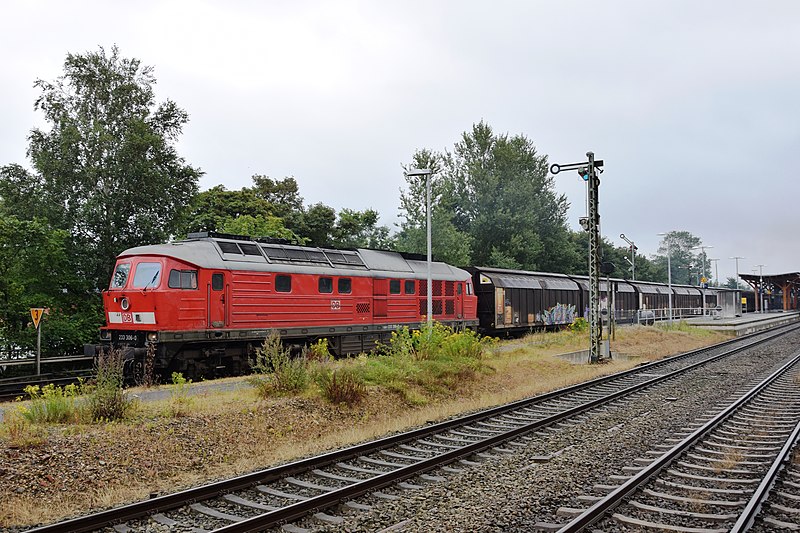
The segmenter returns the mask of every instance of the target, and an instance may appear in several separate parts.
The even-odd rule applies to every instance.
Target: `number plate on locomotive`
[[[116,336],[116,342],[125,343],[138,343],[138,337],[137,333],[118,333]]]

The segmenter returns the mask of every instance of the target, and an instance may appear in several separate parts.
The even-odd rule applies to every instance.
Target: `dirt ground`
[[[473,380],[419,407],[398,401],[398,394],[377,387],[370,389],[366,399],[356,407],[332,406],[313,395],[260,399],[250,388],[216,391],[211,388],[182,400],[182,412],[176,416],[171,399],[140,403],[136,415],[124,423],[34,426],[32,445],[22,446],[11,437],[7,427],[0,436],[0,528],[44,523],[239,474],[398,431],[460,413],[507,402],[634,366],[645,360],[663,357],[725,340],[723,334],[706,332],[701,334],[646,328],[631,328],[613,345],[615,350],[633,356],[602,365],[573,365],[552,355],[574,349],[538,336],[501,345],[486,357],[487,370]]]

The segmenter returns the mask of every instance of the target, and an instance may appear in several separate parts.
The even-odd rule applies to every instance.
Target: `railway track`
[[[540,396],[337,451],[216,483],[31,530],[39,532],[89,531],[112,526],[117,531],[140,531],[157,524],[167,528],[224,531],[257,531],[283,525],[283,530],[299,532],[304,530],[291,522],[310,516],[319,521],[336,524],[341,518],[323,511],[339,504],[355,509],[366,508],[350,500],[367,492],[378,498],[393,499],[398,497],[380,491],[387,487],[416,488],[406,480],[433,481],[441,478],[427,474],[438,467],[443,475],[475,462],[486,449],[498,454],[513,452],[535,438],[531,433],[578,416],[590,410],[627,397],[701,366],[758,345],[799,328],[792,326],[730,341]]]
[[[794,502],[794,508],[769,501],[770,489],[797,443],[800,430],[800,353],[718,413],[706,416],[706,420],[651,451],[651,457],[636,459],[637,464],[626,468],[631,474],[617,485],[595,485],[595,491],[610,493],[606,496],[593,498],[597,501],[587,509],[562,509],[562,514],[577,514],[574,519],[559,529],[559,533],[579,532],[594,526],[605,532],[623,529],[718,533],[747,531],[754,522],[760,508],[767,508],[766,516],[759,519],[767,531],[778,529],[800,530],[800,506],[798,465],[788,469],[774,493],[777,497]]]

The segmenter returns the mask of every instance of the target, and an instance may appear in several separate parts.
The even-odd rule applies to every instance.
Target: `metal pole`
[[[718,275],[718,263],[719,259],[714,259],[715,270],[715,274],[716,286],[719,287],[720,285],[720,281]]]
[[[671,274],[671,253],[669,241],[667,239],[667,248],[668,270],[668,290],[669,320],[669,324],[672,325],[673,319],[672,285]]]
[[[587,183],[587,217],[580,219],[581,226],[589,233],[589,256],[588,260],[589,272],[589,311],[590,333],[589,362],[594,363],[601,359],[602,320],[600,314],[600,248],[599,205],[598,196],[599,184],[598,169],[603,167],[603,160],[595,160],[594,152],[587,152],[588,162],[582,163],[574,163],[562,165],[556,164],[551,165],[550,170],[553,175],[565,170],[577,170],[582,179]]]
[[[668,238],[669,233],[659,233],[658,236],[664,236],[664,241],[666,245],[667,249],[668,273],[668,288],[669,324],[672,325],[673,319],[672,283],[671,274],[671,249],[670,242]]]
[[[599,284],[600,270],[600,246],[599,223],[599,180],[595,168],[594,152],[587,152],[588,162],[589,222],[589,242],[590,312],[590,363],[598,362],[601,357],[601,344],[602,326],[600,312]]]
[[[736,270],[734,278],[736,281],[736,289],[738,289],[739,281],[739,277],[738,270],[739,272],[738,264],[738,260],[740,259],[744,259],[744,257],[739,256],[735,256],[730,258],[735,260],[735,268]]]
[[[37,347],[35,364],[36,368],[36,374],[37,376],[41,374],[41,338],[42,322],[40,321],[37,327]]]
[[[427,251],[426,266],[427,274],[426,278],[427,294],[426,300],[427,306],[427,324],[429,335],[432,329],[432,276],[431,269],[432,257],[431,218],[431,188],[430,177],[433,171],[428,168],[415,168],[409,170],[405,173],[407,177],[416,177],[425,176],[426,182],[426,231]]]
[[[432,331],[432,282],[431,265],[432,261],[431,214],[431,198],[430,171],[426,175],[426,201],[427,223],[427,318],[428,336]]]
[[[765,309],[765,302],[763,284],[763,272],[762,268],[767,265],[760,264],[762,265],[757,265],[759,268],[759,297],[761,304],[761,312],[763,313]]]

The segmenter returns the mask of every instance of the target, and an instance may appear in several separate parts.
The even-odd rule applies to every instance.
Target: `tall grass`
[[[249,378],[249,383],[255,387],[259,395],[264,398],[277,394],[299,393],[307,389],[310,380],[308,366],[304,353],[302,357],[292,358],[289,350],[282,345],[279,335],[273,331],[264,340],[261,347],[256,349],[255,356],[250,362],[251,367],[256,374]]]
[[[181,417],[187,415],[193,403],[193,399],[189,395],[189,387],[192,380],[186,379],[180,372],[173,372],[171,376],[172,384],[170,395],[170,415],[173,417]]]
[[[89,408],[92,420],[99,421],[110,421],[123,419],[129,414],[135,404],[127,397],[124,391],[124,362],[122,354],[119,350],[112,349],[107,352],[101,351],[96,362],[95,388],[89,399]]]
[[[431,328],[425,327],[421,330],[411,331],[406,326],[394,332],[388,344],[378,349],[376,357],[363,358],[355,371],[366,384],[388,388],[400,394],[405,401],[413,405],[426,404],[431,398],[451,395],[482,372],[491,371],[483,361],[486,350],[495,341],[487,337],[483,338],[471,331],[457,332],[442,324],[434,322]]]
[[[321,396],[331,403],[352,406],[360,402],[366,394],[366,385],[352,366],[347,366],[334,370],[324,369],[316,374],[315,380],[320,389]]]
[[[77,400],[83,389],[82,383],[77,385],[69,384],[62,388],[51,383],[41,387],[37,385],[32,385],[24,388],[26,394],[30,399],[29,406],[20,408],[19,413],[26,421],[33,423],[77,423],[82,421],[84,417]]]

